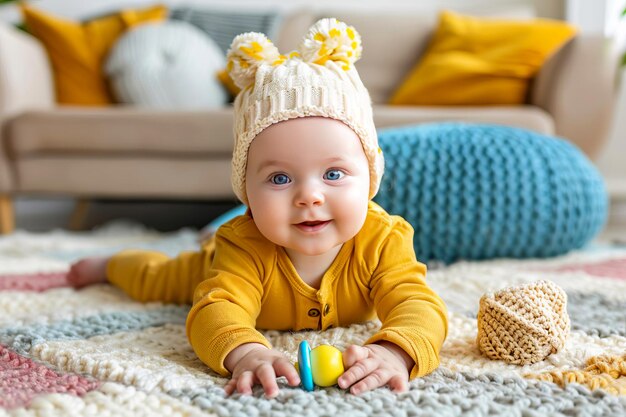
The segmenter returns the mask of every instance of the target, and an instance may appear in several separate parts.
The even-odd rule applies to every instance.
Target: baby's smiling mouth
[[[301,230],[307,232],[314,232],[318,231],[322,229],[328,224],[332,221],[330,220],[318,220],[314,221],[306,221],[295,224],[296,227]]]

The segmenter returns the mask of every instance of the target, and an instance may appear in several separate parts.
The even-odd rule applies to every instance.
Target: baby
[[[261,384],[267,397],[278,395],[277,377],[284,376],[290,386],[300,383],[298,372],[285,355],[273,348],[257,329],[292,330],[323,330],[379,318],[383,325],[363,346],[351,345],[344,353],[345,373],[338,379],[338,386],[357,394],[385,385],[397,392],[408,390],[408,380],[429,373],[438,366],[440,349],[447,333],[447,313],[444,303],[425,283],[426,267],[415,259],[412,228],[403,218],[390,215],[370,200],[378,190],[383,170],[383,155],[377,143],[370,98],[353,65],[361,53],[360,35],[354,29],[335,19],[322,19],[312,27],[297,52],[284,57],[263,34],[249,33],[236,36],[230,48],[227,67],[233,80],[242,90],[235,100],[235,144],[232,162],[232,182],[235,193],[250,209],[222,226],[199,252],[184,253],[172,260],[162,254],[142,251],[125,251],[108,258],[87,258],[72,265],[69,279],[77,286],[108,280],[138,300],[193,304],[186,323],[188,340],[200,359],[219,375],[232,376],[224,391],[250,394],[254,385]]]

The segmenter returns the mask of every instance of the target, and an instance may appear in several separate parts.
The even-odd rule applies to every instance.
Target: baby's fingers
[[[374,371],[379,367],[379,361],[373,358],[368,358],[359,361],[355,363],[340,376],[338,380],[338,384],[340,388],[345,389],[349,387],[358,381],[370,374]]]
[[[377,388],[386,385],[389,380],[389,378],[386,373],[380,370],[377,370],[361,380],[361,381],[351,387],[350,392],[355,395],[357,395]]]
[[[274,364],[274,368],[277,377],[282,376],[286,377],[289,385],[292,386],[296,386],[300,384],[300,377],[294,366],[286,359],[278,359]]]
[[[236,387],[237,382],[237,378],[233,378],[228,381],[228,383],[224,386],[224,390],[227,396],[230,396],[234,391]]]
[[[244,394],[248,394],[246,395],[252,394],[252,388],[254,384],[254,375],[252,371],[243,371],[238,378],[236,384],[236,388],[239,393]]]
[[[276,380],[276,374],[273,367],[268,363],[266,363],[257,368],[256,372],[256,376],[260,382],[264,389],[265,395],[269,398],[273,398],[278,395],[279,389]]]
[[[247,371],[236,377],[232,377],[224,387],[224,391],[228,397],[236,391],[243,394],[250,394],[254,381],[254,377],[251,371]]]
[[[344,367],[347,369],[353,366],[357,362],[367,358],[369,355],[369,350],[364,347],[356,345],[352,345],[347,348],[343,354],[343,359]]]
[[[397,375],[393,377],[392,377],[387,384],[391,390],[397,393],[406,392],[408,389],[408,384],[407,380],[403,376]]]

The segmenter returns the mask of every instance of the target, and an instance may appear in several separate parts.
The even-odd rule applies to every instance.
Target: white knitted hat
[[[235,99],[234,108],[235,121],[234,126],[235,142],[232,161],[232,185],[235,193],[243,203],[248,204],[245,188],[245,174],[249,147],[255,136],[272,124],[299,117],[314,116],[323,116],[341,121],[350,127],[358,135],[369,163],[370,179],[370,199],[377,193],[384,167],[383,156],[378,144],[372,113],[371,100],[353,64],[360,58],[362,49],[360,36],[355,29],[336,19],[325,18],[318,21],[304,38],[298,49],[287,56],[280,54],[277,49],[265,35],[251,32],[238,35],[233,41],[227,55],[227,69],[235,84],[242,90]]]

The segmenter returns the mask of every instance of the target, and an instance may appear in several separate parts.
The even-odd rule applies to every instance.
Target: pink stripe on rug
[[[69,285],[66,278],[67,272],[57,272],[53,273],[42,273],[18,274],[0,275],[0,291],[5,290],[27,291],[42,292],[53,288],[70,286]]]
[[[51,393],[63,393],[81,396],[92,390],[96,389],[99,385],[98,381],[87,379],[79,375],[71,374],[62,375],[48,368],[10,350],[4,346],[0,345],[0,394],[0,407],[9,408],[28,406],[34,397],[39,395]]]
[[[583,272],[593,276],[626,280],[626,258],[622,259],[615,259],[594,263],[569,265],[550,269],[548,271],[565,272]]]

